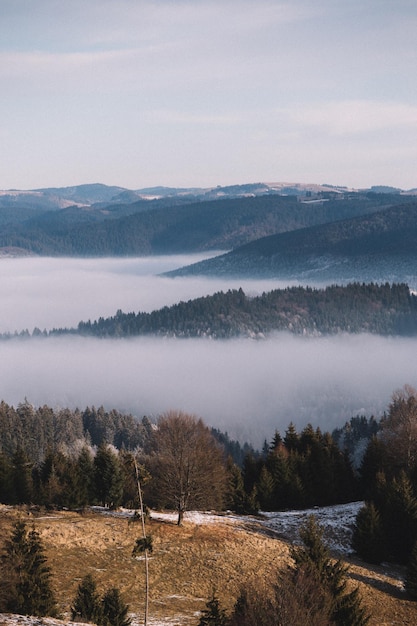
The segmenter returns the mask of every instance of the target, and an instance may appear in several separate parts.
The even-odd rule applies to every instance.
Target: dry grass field
[[[152,534],[154,550],[149,563],[150,581],[150,622],[156,624],[198,624],[198,614],[215,588],[224,608],[231,608],[243,581],[255,579],[259,587],[273,579],[274,571],[288,563],[288,543],[265,533],[260,525],[228,520],[224,516],[215,523],[195,523],[187,520],[182,528],[169,521],[151,520],[148,524],[148,534]],[[60,610],[64,620],[69,618],[70,607],[80,579],[88,573],[93,574],[101,592],[111,586],[119,587],[134,616],[134,624],[143,623],[144,561],[132,556],[132,549],[141,530],[128,522],[126,518],[90,512],[82,515],[69,512],[38,512],[1,507],[0,512],[0,543],[9,534],[13,523],[19,515],[24,517],[30,525],[34,522],[46,548]],[[382,567],[365,567],[363,563],[349,561],[351,584],[359,585],[365,603],[372,615],[371,626],[417,625],[417,604],[407,600],[402,590],[401,571]],[[0,624],[7,624],[7,619],[2,618]]]

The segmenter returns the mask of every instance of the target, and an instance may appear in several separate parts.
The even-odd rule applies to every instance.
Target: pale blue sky
[[[261,181],[317,182],[361,187],[386,183],[406,189],[417,187],[417,1],[405,0],[189,0],[0,0],[0,187],[21,189],[98,182],[136,188],[156,185],[209,186]]]

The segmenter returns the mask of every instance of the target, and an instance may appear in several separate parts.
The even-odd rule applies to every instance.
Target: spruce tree
[[[417,541],[414,546],[407,566],[405,582],[405,588],[407,593],[412,600],[417,600]]]
[[[104,594],[102,601],[102,622],[103,626],[130,626],[131,620],[128,616],[128,605],[125,604],[122,599],[118,588],[111,588]]]
[[[96,624],[100,624],[102,619],[102,608],[100,599],[93,576],[91,574],[87,574],[82,580],[78,587],[76,596],[74,600],[74,604],[71,608],[71,621],[83,621],[85,620]]]
[[[18,447],[12,458],[12,485],[13,495],[12,493],[13,504],[27,504],[31,502],[33,494],[33,487],[31,471],[32,471],[32,465],[25,451],[20,447]]]
[[[56,616],[57,612],[56,604],[51,585],[51,574],[40,537],[34,527],[29,533],[23,520],[19,520],[15,525],[11,537],[6,541],[3,556],[3,563],[5,580],[2,582],[9,587],[9,596],[6,604],[8,611],[25,615],[48,616]]]
[[[95,483],[94,478],[94,469],[93,458],[89,448],[87,446],[83,446],[76,461],[76,484],[78,488],[78,506],[84,508],[90,504],[93,504]]]
[[[300,536],[303,546],[292,547],[291,555],[295,562],[295,575],[301,570],[316,576],[319,583],[325,591],[330,592],[332,599],[332,604],[330,617],[332,622],[340,626],[364,626],[370,620],[361,604],[361,599],[356,588],[351,592],[346,592],[347,569],[340,560],[332,560],[328,549],[323,542],[323,531],[317,523],[314,516],[310,516],[300,530]]]
[[[94,461],[95,482],[96,496],[103,506],[116,507],[120,505],[123,493],[122,476],[118,456],[110,447],[105,444],[101,444],[98,449]]]
[[[213,589],[213,593],[211,598],[206,604],[206,609],[203,610],[198,626],[227,626],[228,622],[225,611],[220,608],[220,602]]]
[[[352,547],[366,562],[378,564],[385,558],[385,552],[384,541],[382,524],[379,512],[373,503],[366,503],[366,505],[360,509],[357,515],[352,540]]]
[[[412,550],[417,539],[417,498],[415,497],[412,483],[404,473],[401,473],[398,479],[394,479],[386,488],[386,500],[382,515],[382,521],[389,548],[391,558],[403,564],[407,563]]]

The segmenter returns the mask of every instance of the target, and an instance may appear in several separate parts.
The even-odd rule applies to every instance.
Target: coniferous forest
[[[76,333],[104,337],[117,337],[152,334],[185,337],[207,336],[218,338],[229,338],[239,336],[263,336],[275,331],[289,331],[296,334],[333,334],[339,332],[359,333],[364,332],[386,335],[408,335],[417,333],[417,299],[405,284],[367,284],[354,283],[344,286],[330,286],[323,289],[304,287],[293,287],[269,292],[256,297],[248,297],[242,289],[219,293],[194,300],[177,304],[151,313],[125,314],[120,311],[113,317],[92,322],[80,322]]]
[[[207,337],[219,339],[238,337],[264,337],[274,332],[285,331],[300,335],[313,335],[347,333],[367,333],[383,335],[411,336],[417,334],[417,297],[406,284],[350,283],[346,285],[332,285],[321,289],[301,286],[278,289],[255,296],[246,295],[242,288],[221,292],[169,306],[147,313],[125,313],[118,309],[116,316],[96,320],[81,321],[75,329],[58,328],[48,331],[35,328],[31,334],[26,330],[0,335],[3,340],[19,337],[43,337],[68,334],[73,335],[116,338],[149,335],[184,337]]]
[[[140,421],[129,415],[93,407],[81,411],[66,409],[55,410],[46,406],[36,408],[24,401],[15,408],[2,401],[0,405],[0,500],[4,503],[80,508],[90,505],[137,507],[137,495],[132,469],[135,457],[152,478],[160,474],[165,452],[165,441],[158,440],[161,429],[144,416]],[[352,501],[359,496],[359,483],[348,454],[337,446],[330,433],[324,433],[308,424],[299,434],[291,423],[282,438],[276,431],[262,451],[254,450],[250,445],[231,440],[226,433],[204,427],[207,437],[203,447],[206,452],[211,446],[224,475],[220,476],[215,508],[226,508],[242,513],[255,513],[259,510],[279,510]],[[157,480],[150,480],[146,488],[148,504],[157,506],[164,502],[165,495],[161,498],[161,486]],[[199,496],[203,508],[207,507],[214,490],[214,486]],[[195,424],[191,418],[190,442]]]

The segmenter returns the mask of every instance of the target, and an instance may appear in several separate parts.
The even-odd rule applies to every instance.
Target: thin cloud
[[[417,106],[402,103],[375,101],[367,101],[353,100],[339,102],[327,103],[298,107],[283,112],[283,116],[287,117],[294,123],[302,127],[309,127],[324,134],[333,134],[339,136],[357,134],[372,133],[376,131],[389,130],[408,127],[415,133],[417,122]]]

